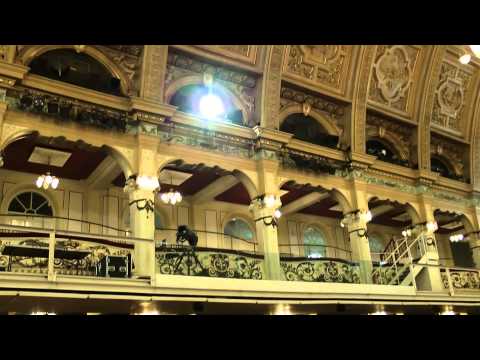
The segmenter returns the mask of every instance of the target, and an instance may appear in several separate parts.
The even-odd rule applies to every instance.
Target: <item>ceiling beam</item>
[[[284,206],[280,210],[282,215],[286,215],[292,213],[298,212],[308,207],[329,197],[331,193],[325,192],[322,193],[318,192],[314,192],[301,197],[299,199],[295,200]]]
[[[86,180],[87,186],[92,189],[105,189],[110,187],[113,180],[119,176],[122,172],[121,168],[115,160],[111,156],[107,156],[99,165],[90,175]]]
[[[390,211],[395,208],[392,205],[388,204],[384,205],[381,205],[370,210],[372,215],[372,218],[374,218]]]
[[[227,175],[221,177],[205,187],[193,195],[192,195],[190,199],[191,203],[195,204],[199,204],[213,199],[217,196],[228,190],[235,185],[239,183],[239,180],[235,176],[231,175]]]

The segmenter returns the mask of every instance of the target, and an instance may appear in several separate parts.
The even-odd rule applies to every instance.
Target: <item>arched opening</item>
[[[125,229],[124,218],[125,203],[128,203],[128,195],[121,191],[116,190],[115,179],[119,177],[124,177],[124,168],[128,175],[131,170],[126,160],[121,166],[116,159],[122,157],[109,147],[91,145],[82,141],[72,141],[62,137],[48,137],[37,133],[33,133],[10,142],[3,151],[4,165],[0,170],[0,178],[7,183],[13,184],[12,189],[32,189],[32,206],[24,214],[39,215],[54,215],[59,218],[55,221],[57,229],[73,231],[99,233],[114,235],[125,235],[125,231],[115,229]],[[59,179],[58,188],[49,187],[37,189],[37,179],[48,172]],[[11,204],[4,204],[9,199],[13,199],[13,194],[4,197],[3,211],[14,211],[18,213],[23,208],[21,202],[15,201]],[[44,213],[46,204],[37,209],[34,205],[38,204],[40,198],[35,193],[45,197],[48,193],[49,203],[52,209],[52,213]],[[89,213],[97,213],[98,217],[88,221]],[[92,191],[99,191],[94,199],[90,197]],[[91,221],[96,224],[86,224]],[[24,200],[23,196],[17,200]]]
[[[377,139],[369,139],[366,143],[366,150],[367,154],[375,156],[380,160],[394,164],[401,165],[405,166],[408,165],[408,160],[401,159],[398,154],[395,150],[393,146],[384,141],[381,141]]]
[[[444,159],[438,156],[432,156],[431,159],[431,171],[436,172],[440,174],[440,176],[448,178],[455,180],[462,180],[462,176],[457,176],[452,168],[448,162]]]
[[[403,204],[397,201],[386,199],[381,199],[377,197],[372,197],[368,203],[368,207],[371,213],[372,218],[368,225],[368,232],[370,251],[374,264],[382,259],[386,259],[387,262],[394,261],[389,257],[396,247],[403,239],[402,231],[411,225],[418,223],[418,215],[414,209],[410,204]],[[412,248],[412,256],[416,259],[422,255],[416,250]],[[382,238],[374,234],[383,234]]]
[[[287,116],[281,124],[280,129],[282,131],[293,134],[294,138],[314,144],[332,148],[336,148],[339,140],[338,136],[329,134],[319,123],[317,120],[310,116],[306,116],[302,113],[295,113]]]
[[[177,215],[172,217],[171,227],[175,228],[180,225],[186,225],[197,233],[199,247],[214,249],[224,249],[261,252],[261,247],[256,243],[255,230],[246,220],[251,216],[248,208],[252,200],[256,195],[256,188],[248,177],[243,173],[237,170],[229,171],[217,166],[188,163],[178,159],[163,166],[159,172],[159,178],[161,193],[173,191],[180,192],[183,201],[174,206],[164,203],[161,199],[161,194],[156,199],[158,206],[168,213],[173,211]],[[174,242],[174,230],[164,231],[168,243]]]
[[[200,84],[189,84],[177,90],[170,99],[169,103],[174,106],[178,107],[179,111],[196,115],[203,118],[220,120],[232,123],[238,125],[244,125],[246,120],[241,109],[236,106],[231,96],[222,86],[215,84],[211,86],[207,86]]]
[[[469,232],[473,228],[467,218],[462,214],[438,209],[434,211],[435,222],[436,220],[438,227],[435,235],[441,264],[447,266],[455,266],[469,268],[475,268],[475,265],[471,248],[468,237],[461,241],[455,242],[450,241],[450,236],[458,234],[463,234]]]
[[[281,258],[288,262],[288,258],[307,257],[313,254],[312,258],[317,257],[325,257],[348,261],[352,260],[349,239],[345,229],[340,226],[343,214],[350,211],[350,206],[341,193],[337,189],[329,190],[321,186],[316,186],[309,184],[300,184],[292,180],[284,183],[280,186],[282,207],[280,209],[282,216],[280,220],[278,233]]]
[[[29,65],[31,73],[43,76],[52,79],[94,90],[118,96],[122,96],[121,89],[121,81],[110,73],[106,67],[95,59],[87,54],[77,52],[72,49],[56,49],[44,53],[32,60]]]

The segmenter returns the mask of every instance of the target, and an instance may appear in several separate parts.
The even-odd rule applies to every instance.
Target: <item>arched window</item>
[[[318,258],[326,256],[326,241],[322,233],[317,227],[313,226],[307,226],[304,231],[303,235],[305,248],[305,256],[311,258]]]
[[[197,115],[203,117],[219,119],[239,125],[244,125],[243,112],[235,106],[230,96],[219,86],[208,87],[204,85],[194,84],[182,87],[170,98],[170,105],[177,106],[180,111]]]
[[[120,84],[120,80],[112,75],[105,66],[90,56],[84,53],[77,53],[76,51],[68,49],[58,49],[46,52],[31,61],[29,65],[31,73],[40,75],[55,80],[61,81],[86,88],[119,96],[121,95]]]
[[[250,227],[247,222],[239,218],[233,218],[227,222],[224,229],[224,233],[233,237],[238,238],[252,242],[254,239],[254,233]]]
[[[295,138],[307,142],[323,146],[334,148],[338,145],[338,136],[330,135],[327,132],[312,116],[306,116],[302,113],[295,113],[287,116],[280,126],[280,130],[286,132],[293,134]]]
[[[8,206],[8,211],[13,213],[22,214],[34,215],[53,216],[53,211],[51,205],[47,199],[39,193],[35,192],[24,192],[15,196]]]

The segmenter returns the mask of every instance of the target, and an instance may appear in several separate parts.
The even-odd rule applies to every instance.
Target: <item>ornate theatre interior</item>
[[[480,306],[480,48],[476,45],[0,45],[0,314],[479,314]]]

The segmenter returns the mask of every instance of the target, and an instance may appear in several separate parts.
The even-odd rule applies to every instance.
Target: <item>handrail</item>
[[[32,218],[51,219],[55,219],[71,221],[76,221],[81,223],[85,223],[85,224],[97,226],[111,230],[127,233],[128,231],[126,230],[117,228],[102,224],[96,223],[90,221],[78,219],[69,218],[56,216],[41,215],[33,214],[14,214],[16,213],[8,214],[0,213],[0,217],[15,217]]]
[[[236,237],[235,236],[224,233],[201,230],[191,229],[193,232],[198,233],[216,234],[217,235],[227,236],[232,238],[236,240],[240,240],[252,245],[258,245],[258,243],[256,242],[252,242],[242,238]],[[175,231],[175,232],[179,229],[167,228],[158,228],[155,230],[164,231]]]
[[[402,238],[401,242],[396,242],[396,246],[394,250],[382,261],[385,263],[390,264],[389,260],[391,259],[392,261],[391,263],[392,265],[386,268],[390,268],[394,267],[396,269],[396,273],[398,272],[397,265],[400,259],[401,259],[408,255],[410,259],[410,264],[413,262],[411,256],[410,250],[413,245],[418,243],[419,239],[423,239],[423,234],[419,234],[414,240],[410,242],[408,237]],[[382,269],[385,269],[385,267],[379,267],[373,271],[372,276],[373,278],[376,274],[380,274]],[[404,245],[406,249],[400,254],[400,247]]]

